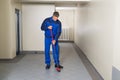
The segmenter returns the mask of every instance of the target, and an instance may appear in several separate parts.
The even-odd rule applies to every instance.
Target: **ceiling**
[[[28,3],[40,3],[53,4],[75,4],[79,3],[84,4],[90,2],[92,0],[16,0],[17,2]]]

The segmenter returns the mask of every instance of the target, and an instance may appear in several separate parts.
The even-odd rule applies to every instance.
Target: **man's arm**
[[[47,24],[45,23],[47,23],[47,19],[45,19],[42,24],[41,26],[41,30],[45,30],[44,31],[48,30]]]

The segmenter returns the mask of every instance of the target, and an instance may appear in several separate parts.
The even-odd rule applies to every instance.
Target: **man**
[[[58,20],[59,14],[58,12],[54,12],[52,17],[46,18],[43,22],[41,26],[41,30],[45,31],[45,57],[46,69],[50,69],[51,64],[50,53],[50,45],[52,44],[53,58],[54,58],[55,68],[60,68],[60,69],[64,67],[60,65],[59,56],[59,48],[58,39],[61,34],[61,22]]]

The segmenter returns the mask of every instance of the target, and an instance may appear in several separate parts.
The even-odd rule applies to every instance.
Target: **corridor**
[[[61,64],[65,67],[64,68],[60,73],[55,70],[53,62],[52,63],[51,69],[50,70],[46,70],[45,68],[44,59],[44,54],[38,53],[37,54],[33,53],[27,53],[18,60],[10,61],[12,62],[8,61],[10,62],[4,61],[0,61],[0,80],[93,80],[85,67],[77,53],[73,45],[73,43],[60,43],[61,60]],[[96,79],[99,80],[103,80],[101,79]],[[52,60],[52,55],[51,58]],[[22,53],[21,55],[23,55]]]
[[[120,0],[0,0],[0,80],[120,80]],[[55,34],[57,30],[62,32],[58,40],[60,42],[61,64],[65,68],[59,73],[55,71],[53,59],[52,62],[52,66],[50,70],[45,70],[44,57],[44,53],[43,55],[45,45],[44,44],[45,39],[44,36],[44,31],[41,30],[41,26],[45,19],[51,17],[53,20],[53,12],[59,12],[58,20],[63,24],[61,30],[56,29]],[[50,28],[51,25],[45,26]],[[52,47],[51,50],[52,52]],[[52,59],[52,54],[51,57]]]

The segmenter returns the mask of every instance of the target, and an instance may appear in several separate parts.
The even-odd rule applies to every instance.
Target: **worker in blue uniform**
[[[42,24],[41,26],[41,30],[45,31],[45,57],[46,69],[50,69],[51,64],[50,51],[50,45],[52,44],[53,57],[54,59],[55,67],[63,68],[64,67],[60,65],[59,56],[59,49],[58,38],[60,37],[61,33],[61,23],[58,19],[59,15],[59,13],[55,11],[53,14],[53,16],[45,19]]]

